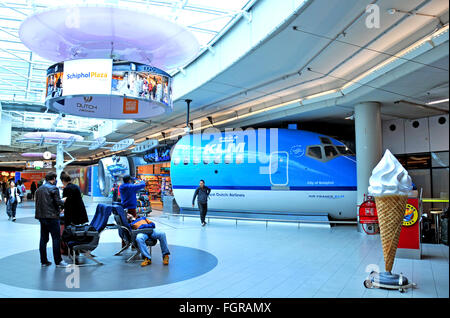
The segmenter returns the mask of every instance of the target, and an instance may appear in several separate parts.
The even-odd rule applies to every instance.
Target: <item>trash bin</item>
[[[163,212],[174,213],[179,213],[180,211],[178,204],[177,204],[175,199],[174,196],[164,196],[163,201]]]

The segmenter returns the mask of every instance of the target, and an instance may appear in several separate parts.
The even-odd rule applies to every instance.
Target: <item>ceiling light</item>
[[[347,117],[344,118],[347,120],[354,120],[354,114],[351,115]]]
[[[388,13],[392,15],[396,13],[398,11],[394,8],[391,8],[387,10]]]
[[[436,100],[431,102],[426,103],[426,105],[431,105],[438,104],[442,103],[449,102],[449,98],[445,98],[447,99]]]

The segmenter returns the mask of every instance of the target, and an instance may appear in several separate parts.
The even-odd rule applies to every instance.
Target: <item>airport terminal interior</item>
[[[447,0],[111,0],[96,1],[0,0],[0,298],[253,298],[257,299],[322,298],[449,298],[448,204],[449,200],[449,4]]]

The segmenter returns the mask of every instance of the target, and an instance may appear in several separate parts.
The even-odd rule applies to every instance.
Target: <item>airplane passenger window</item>
[[[200,162],[200,158],[196,157],[194,157],[193,160],[193,164],[196,165]]]
[[[307,151],[308,151],[307,154],[309,156],[316,159],[322,159],[322,155],[321,148],[322,147],[316,146],[312,147],[309,147]]]
[[[239,155],[236,157],[236,164],[239,164],[243,163],[244,159],[243,161],[243,156]]]
[[[180,162],[180,158],[177,157],[173,159],[173,161],[174,165],[178,165]]]
[[[226,155],[225,158],[225,164],[229,164],[232,163],[232,155]]]
[[[205,158],[204,160],[203,158],[203,163],[205,164],[209,164],[210,162],[209,158]]]
[[[333,157],[338,155],[338,153],[335,147],[331,146],[325,146],[325,155],[328,159],[328,157]]]
[[[189,159],[190,158],[186,157],[184,159],[184,165],[188,165],[189,163]]]
[[[323,137],[319,137],[322,144],[332,144],[331,140],[329,138]]]
[[[214,160],[214,164],[218,164],[222,162],[222,161],[220,156],[216,156]]]

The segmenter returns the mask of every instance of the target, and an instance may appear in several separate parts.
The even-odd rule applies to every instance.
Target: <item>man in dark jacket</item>
[[[204,180],[200,180],[200,183],[194,194],[192,202],[192,207],[196,206],[195,205],[195,200],[198,195],[198,207],[200,211],[200,215],[202,226],[206,225],[205,219],[207,212],[207,203],[208,197],[211,191],[211,189],[205,186],[205,184]]]
[[[64,206],[64,202],[61,200],[58,188],[55,185],[57,176],[55,172],[49,172],[45,177],[46,183],[38,188],[35,194],[35,218],[39,220],[40,224],[40,231],[41,235],[39,248],[40,252],[41,265],[44,267],[51,265],[47,258],[47,252],[46,250],[49,239],[49,233],[52,237],[53,256],[57,267],[65,267],[70,266],[61,258],[60,242],[61,238],[60,229],[60,209]]]

